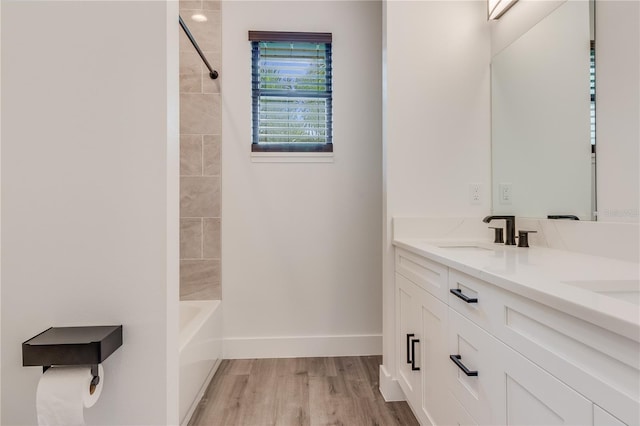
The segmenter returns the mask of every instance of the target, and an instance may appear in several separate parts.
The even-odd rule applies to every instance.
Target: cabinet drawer
[[[436,297],[446,303],[448,299],[448,269],[447,267],[411,253],[400,249],[396,249],[396,260],[395,267],[396,271]]]
[[[495,326],[500,320],[501,294],[491,285],[487,283],[463,273],[453,270],[449,271],[448,285],[449,289],[448,302],[449,306],[487,331],[492,332]]]
[[[447,373],[449,388],[455,397],[462,405],[471,417],[481,424],[497,424],[494,420],[498,415],[499,407],[495,406],[496,400],[492,396],[501,386],[494,356],[491,336],[474,324],[453,310],[449,309],[449,333],[448,341],[449,355],[458,357],[462,367],[458,366],[450,358]],[[475,375],[467,375],[462,368],[467,369],[470,373]]]

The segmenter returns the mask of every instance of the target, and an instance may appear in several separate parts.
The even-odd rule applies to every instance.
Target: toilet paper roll
[[[93,406],[100,396],[104,381],[103,366],[98,366],[100,380],[98,385],[93,390],[91,384],[92,377],[90,367],[51,367],[43,374],[38,384],[36,399],[38,426],[84,426],[84,409]]]

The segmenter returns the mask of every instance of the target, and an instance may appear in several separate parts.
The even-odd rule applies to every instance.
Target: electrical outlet
[[[511,183],[500,183],[499,186],[499,203],[503,205],[508,205],[512,204],[512,198],[513,194],[512,193],[513,189]]]
[[[479,183],[470,183],[469,186],[469,200],[470,204],[481,204],[482,200],[482,185]]]

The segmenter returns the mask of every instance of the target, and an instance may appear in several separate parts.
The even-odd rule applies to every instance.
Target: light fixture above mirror
[[[497,20],[513,6],[518,0],[488,0],[488,19],[493,20]]]

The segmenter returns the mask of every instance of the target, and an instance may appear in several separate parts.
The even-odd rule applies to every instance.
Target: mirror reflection
[[[543,218],[549,215],[573,215],[582,220],[593,220],[595,210],[595,140],[592,98],[593,66],[590,4],[586,1],[568,1],[561,5],[493,58],[491,68],[492,90],[492,173],[493,213]]]

